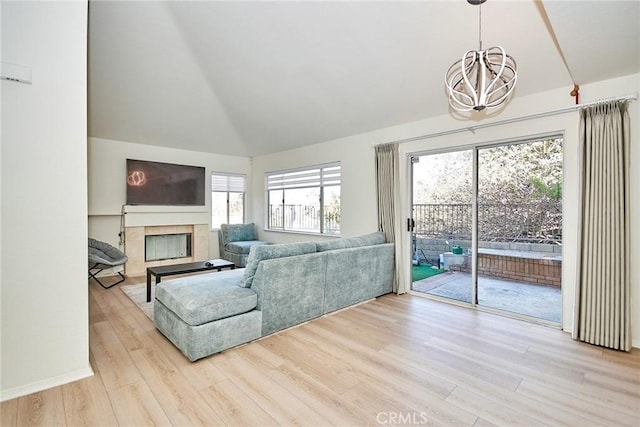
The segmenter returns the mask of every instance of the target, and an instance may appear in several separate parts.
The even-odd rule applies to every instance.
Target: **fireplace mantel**
[[[194,206],[146,206],[124,205],[122,211],[124,218],[125,227],[155,226],[174,225],[189,225],[198,224],[204,225],[209,223],[209,219],[210,213],[206,207]]]

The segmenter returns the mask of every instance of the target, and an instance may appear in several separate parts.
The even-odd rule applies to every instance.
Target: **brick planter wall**
[[[440,254],[451,251],[451,247],[455,245],[459,245],[466,251],[471,245],[470,240],[464,240],[450,239],[448,244],[446,239],[417,237],[416,242],[416,248],[421,259],[429,262],[433,265],[437,265]],[[493,242],[478,241],[478,245],[479,249],[494,249],[510,251],[548,253],[562,255],[562,246],[558,245],[527,243]]]
[[[489,276],[530,283],[534,283],[559,287],[561,286],[561,269],[562,261],[558,259],[543,259],[527,258],[511,256],[478,253],[478,275]],[[466,257],[465,264],[459,265],[452,265],[450,268],[451,271],[471,272],[470,263],[470,257]]]

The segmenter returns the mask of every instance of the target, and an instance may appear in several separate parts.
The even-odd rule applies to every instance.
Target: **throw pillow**
[[[316,252],[316,244],[312,242],[301,242],[299,243],[280,244],[257,246],[253,246],[250,251],[247,260],[244,273],[239,284],[240,287],[250,288],[251,286],[260,261],[270,259],[300,255]]]

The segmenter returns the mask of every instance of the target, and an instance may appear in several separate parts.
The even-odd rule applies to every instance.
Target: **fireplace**
[[[161,225],[129,226],[125,227],[125,252],[130,259],[125,266],[125,273],[130,276],[142,276],[146,274],[146,268],[151,267],[208,260],[209,235],[210,233],[208,224],[179,224],[177,225]],[[153,242],[153,248],[150,247],[149,241]]]
[[[176,234],[145,235],[145,262],[180,258],[191,257],[192,251],[192,233],[180,233]]]

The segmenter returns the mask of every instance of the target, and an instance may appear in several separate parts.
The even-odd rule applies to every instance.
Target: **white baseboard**
[[[90,377],[94,375],[93,369],[89,365],[88,367],[81,369],[62,375],[28,384],[16,387],[6,390],[0,390],[0,402],[1,402],[48,389],[86,378]]]

